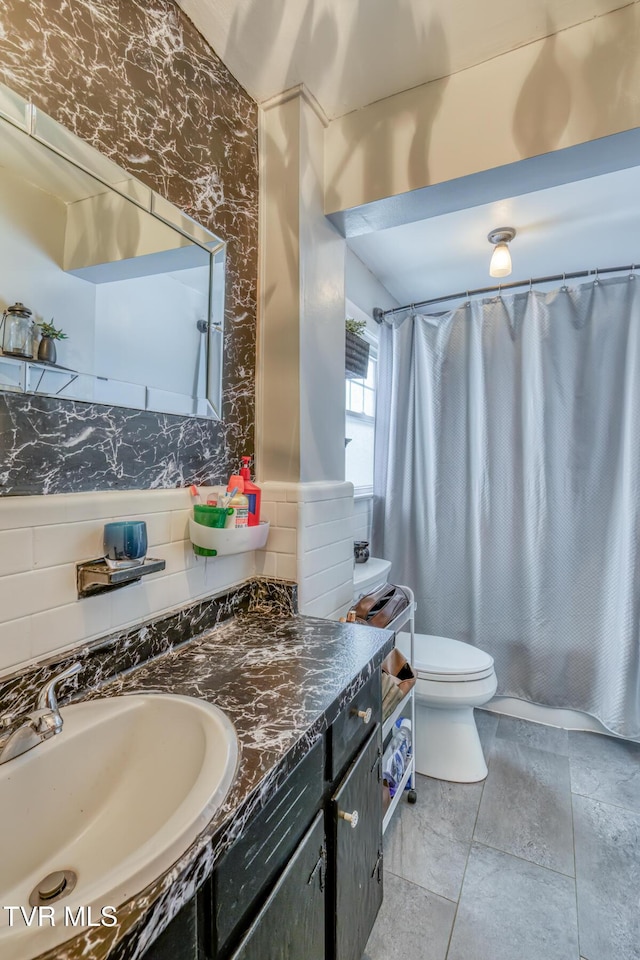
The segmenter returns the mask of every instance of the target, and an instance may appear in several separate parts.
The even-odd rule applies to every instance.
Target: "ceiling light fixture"
[[[512,264],[510,252],[508,244],[513,240],[516,235],[516,228],[508,227],[493,229],[488,235],[489,242],[495,246],[491,259],[489,272],[491,277],[504,277],[510,275],[512,271]]]

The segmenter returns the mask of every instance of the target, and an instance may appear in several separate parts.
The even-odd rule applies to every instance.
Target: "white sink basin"
[[[70,925],[70,912],[75,919],[79,907],[92,907],[92,923],[100,922],[103,906],[117,907],[169,869],[204,828],[227,794],[234,778],[238,751],[234,726],[219,709],[198,699],[149,693],[74,704],[60,710],[65,724],[61,733],[0,767],[0,957],[4,960],[26,960],[76,935],[81,929]],[[47,874],[67,869],[77,874],[76,888],[49,904],[54,911],[55,927],[36,913],[30,927],[19,910],[13,912],[13,927],[6,906],[24,907],[27,918],[31,915],[30,894]]]

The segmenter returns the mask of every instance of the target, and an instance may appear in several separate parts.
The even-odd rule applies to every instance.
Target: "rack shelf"
[[[412,754],[409,758],[402,778],[396,792],[391,800],[391,802],[384,815],[382,830],[384,834],[399,803],[402,797],[407,784],[414,771],[414,758]]]
[[[394,725],[397,719],[402,715],[403,711],[409,702],[411,701],[414,690],[413,687],[396,705],[391,714],[387,718],[383,720],[383,742]]]
[[[410,706],[411,732],[411,752],[407,759],[407,764],[400,782],[392,800],[383,817],[383,833],[385,832],[411,778],[413,790],[409,795],[409,800],[415,803],[415,742],[416,734],[415,711],[415,685],[395,706],[392,712],[383,722],[383,745],[396,721],[405,711]],[[414,668],[415,660],[414,640],[415,628],[415,615],[416,605],[413,592],[410,588],[403,585],[399,585],[409,595],[410,603],[394,620],[390,622],[387,628],[396,632],[406,624],[410,623],[410,654],[409,659],[410,665]]]

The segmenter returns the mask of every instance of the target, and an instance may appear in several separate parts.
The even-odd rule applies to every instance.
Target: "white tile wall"
[[[373,497],[357,497],[354,502],[353,519],[353,530],[354,540],[358,540],[371,541],[372,527]]]
[[[353,539],[369,539],[363,532],[367,513],[358,500],[354,513],[353,486],[348,483],[264,483],[261,513],[272,524],[266,550],[206,560],[194,556],[188,538],[188,520],[191,504],[188,490],[135,491],[8,498],[0,499],[0,672],[169,610],[204,595],[220,591],[257,573],[298,581],[301,613],[336,618],[347,610],[353,595]],[[111,593],[78,601],[76,592],[75,563],[101,555],[103,523],[110,519],[143,518],[147,524],[151,556],[166,559],[166,571]]]
[[[191,504],[188,489],[114,492],[0,498],[0,672],[7,672],[21,664],[166,611],[204,595],[220,591],[259,572],[295,578],[296,523],[291,521],[297,513],[297,502],[282,503],[281,525],[276,527],[273,553],[250,553],[221,558],[195,558],[188,539],[188,520]],[[166,570],[108,594],[77,600],[75,563],[102,555],[102,527],[108,519],[144,519],[148,525],[149,555],[167,560]]]
[[[313,615],[338,618],[351,603],[353,592],[353,485],[345,482],[287,484],[263,483],[263,514],[272,524],[267,549],[257,561],[260,572],[294,579],[298,581],[300,612]]]

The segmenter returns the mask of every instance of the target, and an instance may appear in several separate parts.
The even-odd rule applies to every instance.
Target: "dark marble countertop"
[[[235,725],[240,752],[237,775],[229,794],[209,825],[174,866],[149,887],[118,908],[118,927],[95,927],[40,956],[45,960],[137,960],[206,878],[221,855],[239,835],[255,811],[261,808],[378,666],[394,644],[390,631],[299,616],[245,612],[88,693],[80,699],[114,696],[127,692],[163,692],[198,697],[220,706]]]

